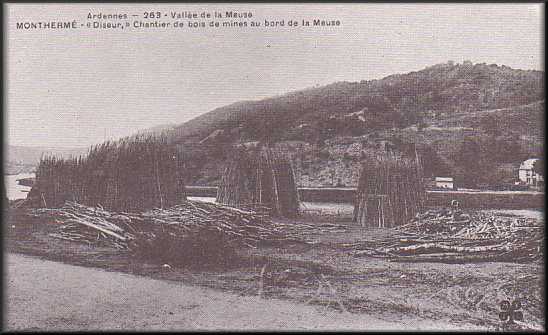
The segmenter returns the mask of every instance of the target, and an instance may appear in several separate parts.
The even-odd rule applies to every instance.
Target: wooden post
[[[41,191],[40,195],[41,193],[41,197],[45,208],[47,208],[47,204],[43,193]]]

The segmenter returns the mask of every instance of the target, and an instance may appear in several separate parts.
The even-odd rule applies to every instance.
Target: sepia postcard
[[[2,326],[5,331],[505,331],[545,331],[544,242],[544,121],[544,3],[87,3],[4,3],[4,153],[3,216],[4,274]]]

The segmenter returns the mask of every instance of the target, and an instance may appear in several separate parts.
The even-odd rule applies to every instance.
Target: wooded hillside
[[[430,164],[424,168],[427,175],[453,175],[469,186],[485,183],[491,184],[511,182],[520,160],[543,153],[544,72],[512,69],[506,66],[448,62],[405,74],[396,74],[377,80],[354,82],[340,82],[321,87],[311,88],[257,101],[243,101],[219,108],[175,127],[168,132],[176,142],[184,146],[189,157],[190,184],[217,184],[228,147],[239,141],[270,141],[287,150],[294,157],[299,186],[356,186],[359,161],[370,155],[386,150],[404,153],[417,147],[422,154],[427,156]],[[470,148],[477,153],[474,166],[466,166],[466,153]],[[488,178],[471,176],[479,170],[491,170]]]

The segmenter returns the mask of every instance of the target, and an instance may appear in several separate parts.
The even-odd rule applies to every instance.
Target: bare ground
[[[294,245],[239,252],[242,260],[238,263],[199,268],[146,263],[114,249],[93,247],[50,238],[47,234],[52,225],[15,220],[7,228],[7,252],[33,255],[45,259],[141,276],[137,277],[122,274],[74,267],[17,256],[8,257],[8,309],[7,326],[13,329],[27,329],[33,327],[49,329],[328,329],[437,329],[504,330],[508,328],[498,319],[499,301],[506,299],[522,299],[525,323],[517,329],[539,330],[544,328],[543,291],[543,267],[541,263],[524,264],[495,262],[467,264],[415,263],[398,263],[371,257],[355,258],[346,250],[340,248],[340,243],[372,239],[392,234],[390,230],[364,229],[347,222],[348,231],[314,236],[319,243],[313,246]],[[93,303],[91,309],[84,301]],[[259,276],[264,266],[265,275]]]
[[[400,320],[396,322],[383,320],[364,314],[343,313],[278,299],[265,299],[249,296],[245,297],[216,290],[187,285],[179,282],[158,280],[101,270],[63,264],[10,253],[7,258],[8,281],[7,286],[7,330],[183,330],[290,330],[319,329],[323,330],[400,329],[456,329],[457,325],[448,325],[435,321]]]

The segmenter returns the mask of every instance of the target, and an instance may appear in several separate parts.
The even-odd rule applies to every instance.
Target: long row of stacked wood
[[[114,141],[108,141],[90,148],[86,156],[63,158],[52,156],[42,157],[36,170],[36,182],[28,196],[32,207],[60,207],[68,200],[91,206],[100,206],[112,210],[144,210],[157,207],[169,207],[185,200],[184,171],[179,153],[175,145],[171,143],[165,135],[141,135]]]
[[[526,218],[494,212],[476,211],[465,212],[457,209],[441,208],[431,209],[418,215],[407,223],[395,229],[393,234],[386,238],[373,241],[361,242],[345,246],[355,250],[354,255],[359,256],[387,257],[394,261],[417,262],[433,262],[460,263],[490,261],[528,262],[542,259],[544,252],[544,225],[541,219],[533,218]]]
[[[257,207],[240,209],[214,203],[186,200],[177,205],[162,209],[157,208],[140,213],[133,212],[113,212],[97,207],[90,207],[69,201],[59,208],[43,208],[29,209],[25,214],[38,219],[49,225],[50,237],[95,246],[110,247],[128,251],[136,257],[171,263],[198,264],[202,262],[210,262],[226,261],[228,256],[233,255],[242,248],[254,248],[260,245],[303,244],[313,244],[317,242],[317,235],[330,231],[341,231],[341,226],[334,224],[312,225],[299,225],[271,220],[267,208]]]

